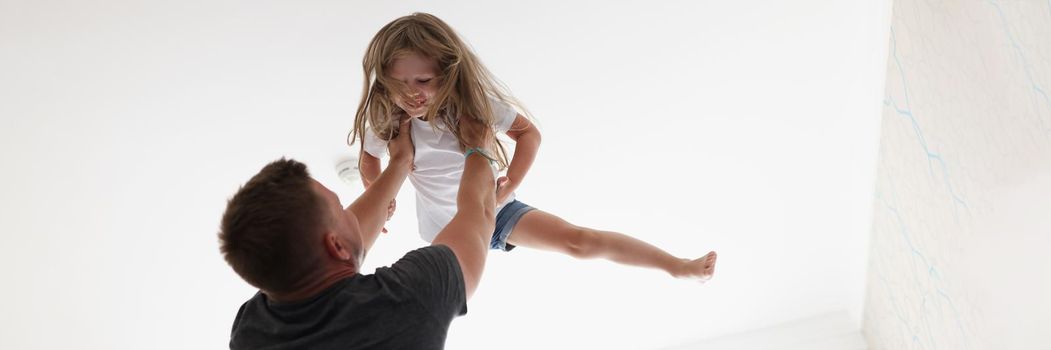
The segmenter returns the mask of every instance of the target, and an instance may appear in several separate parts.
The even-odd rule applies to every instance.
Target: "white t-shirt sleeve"
[[[516,110],[511,105],[495,99],[490,99],[490,104],[493,111],[493,117],[495,118],[494,127],[497,133],[505,133],[510,130],[518,114]]]
[[[370,155],[377,158],[382,159],[386,157],[388,153],[387,148],[388,141],[383,140],[378,137],[372,129],[368,129],[365,133],[365,136],[363,142],[364,150]]]

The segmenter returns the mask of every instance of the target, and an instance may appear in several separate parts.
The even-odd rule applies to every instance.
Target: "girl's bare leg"
[[[701,258],[693,259],[684,259],[678,258],[648,243],[617,232],[603,231],[573,225],[554,215],[538,210],[532,210],[521,217],[508,238],[508,243],[518,246],[563,253],[578,258],[586,259],[593,258],[601,258],[627,265],[660,269],[675,277],[697,279],[703,281],[710,279],[714,273],[717,256],[714,250]]]

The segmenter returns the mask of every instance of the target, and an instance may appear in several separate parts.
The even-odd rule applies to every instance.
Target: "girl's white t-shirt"
[[[435,129],[430,123],[416,118],[411,118],[412,136],[415,150],[414,159],[414,170],[410,172],[409,179],[416,190],[416,207],[420,237],[430,243],[436,236],[451,220],[457,211],[456,200],[462,174],[464,169],[465,159],[455,135],[440,125]],[[511,127],[517,115],[516,110],[509,104],[490,99],[495,121],[494,129],[498,134],[507,132]],[[387,141],[382,140],[370,129],[366,133],[363,145],[366,153],[381,159],[387,156]],[[498,203],[497,212],[505,205],[515,199],[513,192],[503,203]]]

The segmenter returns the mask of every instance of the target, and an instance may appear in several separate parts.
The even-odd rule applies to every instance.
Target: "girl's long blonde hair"
[[[394,102],[391,94],[398,94],[405,100],[411,99],[406,85],[389,77],[388,72],[395,60],[406,55],[415,54],[437,61],[439,88],[426,113],[426,118],[435,128],[443,128],[455,134],[462,148],[469,144],[460,133],[459,118],[473,118],[491,128],[495,123],[490,98],[514,106],[525,115],[529,115],[520,102],[512,97],[507,88],[494,77],[480,61],[467,44],[462,41],[451,27],[435,16],[425,13],[414,13],[395,20],[381,28],[369,44],[363,60],[364,87],[352,130],[348,135],[348,145],[353,145],[356,140],[364,140],[365,132],[370,129],[383,140],[389,140],[397,134],[397,121],[406,114]],[[508,159],[504,145],[490,132],[491,138],[486,144],[491,145],[488,153],[495,156],[501,169],[506,168]]]

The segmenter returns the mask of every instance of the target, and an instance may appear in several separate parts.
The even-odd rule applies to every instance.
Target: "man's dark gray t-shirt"
[[[262,293],[258,293],[242,305],[233,324],[230,343],[231,349],[442,349],[452,318],[467,313],[464,281],[460,266],[452,250],[445,246],[440,245],[418,249],[409,253],[390,267],[378,268],[373,275],[357,275],[341,280],[318,295],[307,300],[293,303],[279,303],[270,300]]]

